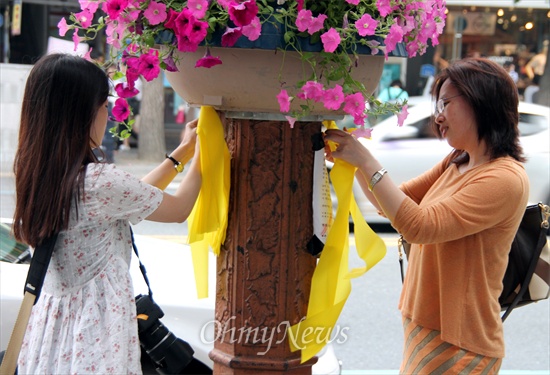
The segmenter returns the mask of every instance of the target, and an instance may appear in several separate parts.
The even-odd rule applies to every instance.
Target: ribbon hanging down
[[[363,218],[355,201],[352,189],[356,168],[348,163],[337,159],[330,175],[338,201],[338,206],[334,222],[328,234],[325,245],[312,278],[310,296],[306,318],[288,329],[289,342],[291,351],[301,350],[301,363],[305,362],[317,354],[328,342],[345,303],[351,291],[351,279],[362,275],[382,259],[386,253],[386,247],[382,239],[371,229]],[[349,248],[349,216],[350,212],[355,225],[355,242],[358,255],[364,262],[366,266],[349,270],[348,264]],[[327,128],[336,128],[335,122],[323,122]]]
[[[200,192],[194,207],[188,219],[188,226],[189,232],[188,239],[191,247],[197,293],[198,298],[208,298],[208,252],[210,246],[215,255],[219,255],[221,245],[225,240],[228,218],[228,211],[230,184],[230,154],[224,136],[223,126],[214,108],[207,106],[203,106],[200,111],[197,132],[199,137],[200,157],[200,166],[202,177],[202,182]]]

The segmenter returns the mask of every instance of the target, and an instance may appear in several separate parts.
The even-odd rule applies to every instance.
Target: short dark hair
[[[518,161],[525,162],[522,149],[519,143],[519,131],[518,126],[519,118],[518,107],[519,101],[517,87],[506,70],[495,62],[484,58],[466,58],[453,63],[439,73],[432,89],[432,97],[436,102],[439,98],[440,89],[445,81],[450,80],[459,93],[465,97],[475,114],[478,136],[478,140],[484,140],[488,146],[491,159],[509,155]],[[433,126],[437,137],[442,138],[439,128],[433,119]]]
[[[391,80],[390,87],[397,86],[400,88],[403,88],[403,84],[400,79],[396,79],[392,81]]]
[[[19,135],[19,142],[15,158],[14,167],[16,190],[16,205],[14,217],[14,233],[17,239],[36,247],[41,241],[68,226],[72,201],[80,198],[84,186],[83,177],[88,163],[97,161],[91,147],[91,129],[99,109],[106,101],[110,90],[109,79],[103,70],[94,64],[80,57],[63,54],[52,54],[41,58],[34,66],[27,79],[22,106]]]

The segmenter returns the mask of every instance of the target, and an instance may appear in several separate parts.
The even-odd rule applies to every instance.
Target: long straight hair
[[[93,124],[99,109],[107,99],[110,87],[108,77],[102,69],[83,58],[62,54],[53,54],[41,58],[32,69],[26,83],[21,114],[18,148],[15,157],[14,168],[16,191],[16,203],[13,230],[17,239],[34,247],[38,246],[43,240],[68,227],[72,203],[76,204],[82,195],[84,187],[84,176],[87,164],[98,161],[92,150],[91,132]]]

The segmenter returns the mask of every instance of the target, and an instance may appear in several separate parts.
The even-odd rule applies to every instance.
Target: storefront
[[[32,64],[47,51],[49,37],[60,38],[57,26],[61,18],[69,16],[71,12],[77,12],[81,9],[78,0],[0,0],[0,62],[16,64]],[[99,43],[92,46],[97,53],[101,54],[105,48]],[[70,41],[71,34],[65,38]]]
[[[543,46],[550,40],[550,0],[520,0],[516,2],[512,0],[447,0],[448,13],[444,32],[439,39],[440,44],[435,48],[430,48],[424,56],[407,60],[407,90],[413,95],[421,95],[428,77],[421,73],[427,67],[431,67],[430,71],[437,71],[445,66],[452,60],[469,56],[484,56],[503,64],[507,61],[512,61],[519,76],[518,87],[522,91],[530,81],[525,77],[524,66],[530,58],[543,50]]]

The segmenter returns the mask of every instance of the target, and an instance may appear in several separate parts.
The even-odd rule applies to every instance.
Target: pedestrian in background
[[[113,164],[99,163],[93,151],[102,143],[108,116],[109,79],[103,70],[83,58],[53,53],[39,60],[29,74],[23,100],[18,147],[14,165],[16,192],[16,204],[13,225],[14,234],[17,239],[35,248],[55,233],[59,234],[39,299],[32,310],[18,362],[18,373],[23,374],[75,374],[79,373],[118,374],[138,374],[142,373],[140,361],[141,353],[133,288],[129,270],[132,253],[132,242],[129,223],[136,224],[145,219],[160,222],[184,222],[195,204],[201,184],[198,141],[196,132],[197,120],[187,124],[184,139],[167,159],[141,180],[120,170]],[[192,164],[173,196],[162,191],[192,157]]]
[[[398,79],[391,81],[390,86],[380,92],[377,99],[384,103],[387,102],[403,102],[409,98],[408,92],[404,89],[402,82]]]
[[[540,79],[544,73],[545,68],[547,60],[548,47],[549,41],[545,40],[543,44],[543,47],[541,51],[531,58],[525,66],[525,70],[527,75],[529,79],[533,80],[537,75]]]
[[[338,143],[336,151],[328,154],[328,158],[340,158],[359,168],[356,175],[367,197],[405,238],[411,245],[408,268],[399,304],[404,326],[404,353],[400,372],[420,374],[446,373],[461,374],[498,373],[505,353],[503,328],[498,299],[502,291],[502,281],[508,261],[508,252],[526,207],[529,189],[529,180],[522,164],[525,160],[519,141],[518,91],[510,76],[500,65],[483,58],[468,58],[451,64],[436,77],[432,93],[435,103],[433,122],[436,134],[447,141],[454,150],[431,170],[397,187],[370,150],[351,134],[340,130],[327,130],[325,139]]]
[[[503,65],[504,68],[508,73],[512,79],[515,84],[517,85],[519,78],[519,76],[515,69],[517,69],[516,68],[515,64],[511,61],[506,61]]]

